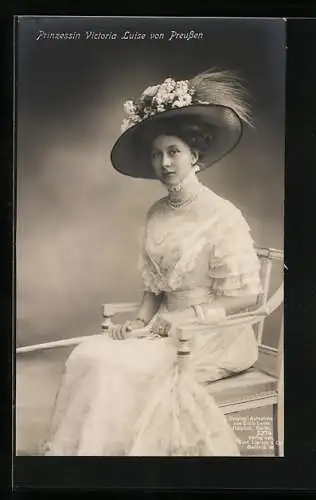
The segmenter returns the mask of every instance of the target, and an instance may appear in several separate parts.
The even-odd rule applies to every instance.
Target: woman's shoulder
[[[155,201],[149,208],[147,212],[147,220],[148,220],[154,216],[155,214],[160,213],[165,209],[166,205],[166,201],[167,197],[165,196]]]
[[[210,211],[206,210],[206,217],[213,222],[210,226],[210,233],[211,241],[215,244],[217,242],[221,242],[225,240],[230,240],[232,245],[237,244],[237,240],[245,238],[252,232],[246,217],[240,208],[231,201],[222,196],[219,195],[208,189],[205,193],[205,197],[209,199],[208,206],[210,207]],[[210,217],[207,216],[209,212]]]
[[[229,218],[233,217],[237,220],[238,219],[245,219],[244,215],[242,211],[238,206],[228,199],[218,194],[206,187],[204,191],[205,195],[205,199],[210,207],[215,208],[216,212],[220,214],[221,218]]]

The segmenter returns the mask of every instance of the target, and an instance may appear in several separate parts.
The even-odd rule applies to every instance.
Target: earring
[[[194,173],[198,173],[200,170],[200,168],[198,164],[194,164],[193,167],[193,169]]]

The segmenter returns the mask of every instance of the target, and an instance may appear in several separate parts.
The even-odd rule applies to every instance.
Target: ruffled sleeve
[[[260,293],[261,289],[260,272],[260,263],[254,246],[254,242],[251,236],[249,226],[240,210],[235,207],[230,205],[228,210],[224,210],[215,231],[212,233],[212,243],[210,247],[209,276],[211,283],[212,293],[216,296],[225,296],[240,297]]]

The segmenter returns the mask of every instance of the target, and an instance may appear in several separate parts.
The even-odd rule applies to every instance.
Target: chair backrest
[[[273,347],[263,344],[262,339],[265,323],[265,319],[264,319],[253,327],[255,331],[259,348],[259,356],[258,363],[267,372],[277,376],[279,375],[279,370],[283,354],[283,312],[282,315],[280,328],[277,333],[277,347]],[[256,248],[257,254],[260,260],[261,267],[260,272],[262,286],[262,290],[258,297],[256,307],[265,305],[269,297],[269,295],[273,263],[279,263],[283,273],[283,251],[271,248],[260,248]]]
[[[279,250],[272,249],[268,248],[258,248],[256,249],[260,262],[261,266],[260,273],[262,288],[261,292],[258,296],[256,307],[262,306],[267,302],[269,295],[271,276],[272,266],[274,260],[282,260],[283,256],[283,252]],[[256,331],[258,343],[261,344],[264,325],[264,320],[256,325],[255,331]]]

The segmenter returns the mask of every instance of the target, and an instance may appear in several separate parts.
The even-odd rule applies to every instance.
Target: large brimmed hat
[[[124,109],[127,116],[124,120],[121,129],[122,133],[114,145],[111,152],[111,161],[114,168],[120,173],[137,178],[155,179],[156,175],[151,164],[150,153],[151,144],[155,136],[166,133],[176,135],[184,124],[192,129],[192,134],[205,137],[203,151],[199,156],[198,166],[200,171],[214,164],[234,149],[240,141],[242,135],[244,122],[251,125],[249,107],[247,101],[247,93],[240,78],[228,71],[217,71],[213,70],[202,73],[191,79],[178,81],[168,78],[162,83],[145,89],[138,100],[125,102]]]

